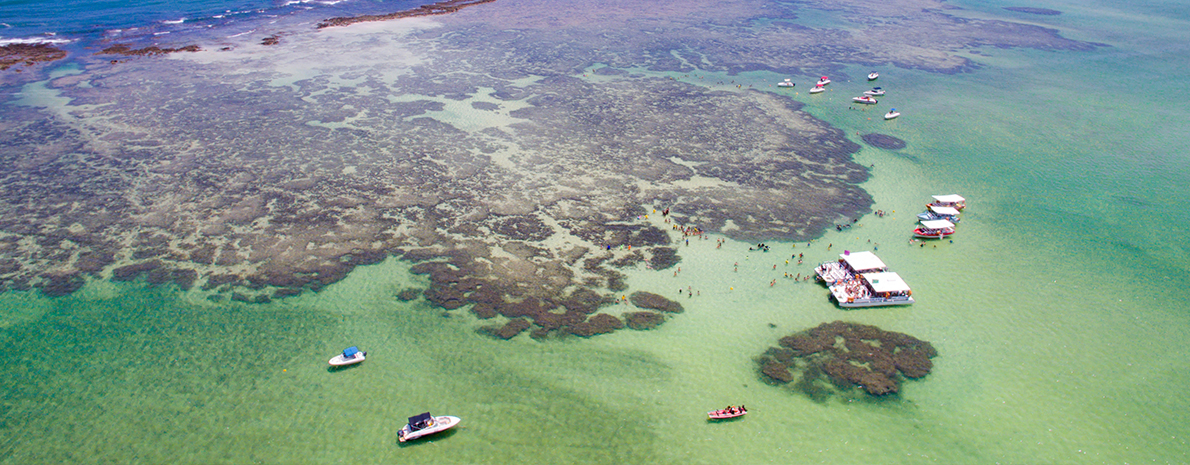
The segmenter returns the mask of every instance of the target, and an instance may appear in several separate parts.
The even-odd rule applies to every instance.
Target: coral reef
[[[680,303],[668,299],[659,295],[643,291],[639,291],[631,294],[629,299],[632,304],[640,308],[651,309],[669,313],[680,313],[685,310]]]
[[[23,63],[27,66],[35,64],[58,60],[66,57],[66,52],[51,45],[43,43],[35,44],[14,43],[0,46],[0,71],[6,70],[15,65]]]
[[[827,381],[842,393],[857,388],[873,396],[880,396],[899,392],[901,378],[917,379],[926,376],[932,368],[931,359],[938,354],[929,343],[902,333],[886,331],[874,326],[837,321],[781,338],[778,347],[771,348],[755,359],[762,378],[772,384],[786,384],[796,382],[792,387],[817,399],[823,399],[823,383]]]
[[[895,150],[901,149],[906,147],[905,141],[892,136],[875,133],[871,133],[862,135],[862,140],[869,145],[882,149]]]
[[[664,322],[666,317],[661,313],[649,311],[642,311],[638,312],[630,312],[623,314],[627,327],[634,330],[647,330],[655,328]]]

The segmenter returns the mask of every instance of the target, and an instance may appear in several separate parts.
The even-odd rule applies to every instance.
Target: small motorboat
[[[738,407],[732,406],[723,409],[707,412],[709,419],[714,420],[736,418],[748,414],[745,406],[742,405]]]
[[[924,220],[920,221],[920,226],[913,231],[915,237],[923,238],[940,239],[951,235],[955,233],[955,225],[950,221],[942,219],[936,220]]]
[[[889,110],[889,112],[884,115],[884,119],[887,120],[895,119],[901,115],[901,113],[897,112],[895,108]]]
[[[779,87],[785,87],[790,88],[795,87],[795,83],[791,82],[791,79],[786,79],[782,82],[780,82],[776,85]]]
[[[825,90],[824,86],[820,84],[819,84],[808,91],[812,94],[824,92]]]
[[[428,412],[412,417],[408,417],[408,422],[398,433],[398,438],[401,443],[406,442],[444,431],[457,426],[461,420],[457,417],[451,416],[440,416],[434,417]]]
[[[820,86],[824,86],[831,83],[830,79],[826,76],[822,76],[817,82],[816,85]]]
[[[872,89],[864,92],[863,94],[867,96],[883,96],[886,92],[880,87],[875,87]]]
[[[329,360],[329,364],[333,366],[344,366],[359,363],[365,360],[366,356],[366,352],[361,352],[355,345],[346,349],[340,354],[337,355]]]
[[[873,71],[867,77],[869,81],[875,80],[879,77],[879,73]]]
[[[877,104],[878,102],[876,99],[870,96],[863,96],[859,97],[852,98],[854,102],[864,104]]]
[[[928,205],[928,210],[917,215],[918,220],[931,220],[944,219],[957,224],[960,220],[960,211],[952,207],[945,207],[932,205]]]

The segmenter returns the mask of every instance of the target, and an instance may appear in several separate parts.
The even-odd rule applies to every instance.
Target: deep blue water
[[[0,0],[0,45],[20,41],[49,41],[87,46],[102,40],[131,41],[145,40],[164,41],[184,41],[187,35],[211,33],[229,35],[252,28],[264,21],[271,21],[279,17],[307,17],[315,19],[339,16],[398,11],[434,2],[431,0],[165,0],[143,1],[101,0]]]

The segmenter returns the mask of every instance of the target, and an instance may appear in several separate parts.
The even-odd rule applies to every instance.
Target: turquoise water
[[[1182,206],[1190,181],[1187,107],[1168,99],[1189,84],[1180,67],[1190,43],[1187,12],[1176,4],[1049,3],[1061,16],[1030,16],[1000,11],[997,3],[953,2],[979,16],[1000,15],[1057,28],[1069,37],[1110,45],[1090,52],[1051,52],[992,48],[974,56],[984,67],[958,76],[882,67],[879,84],[890,92],[873,111],[848,110],[844,98],[869,84],[837,80],[824,95],[796,94],[807,111],[852,135],[879,131],[908,141],[899,152],[865,148],[855,158],[873,171],[865,186],[888,216],[867,215],[850,230],[829,232],[811,244],[770,242],[774,252],[757,254],[736,241],[715,249],[716,236],[681,247],[681,274],[633,270],[629,285],[679,299],[688,310],[650,332],[623,331],[590,339],[538,342],[523,336],[504,343],[476,334],[474,317],[393,299],[397,291],[426,284],[396,258],[360,269],[319,293],[254,305],[211,301],[204,294],[135,283],[92,282],[74,295],[52,299],[28,292],[0,293],[0,338],[7,356],[1,367],[0,461],[7,463],[248,463],[522,463],[716,463],[1182,463],[1190,461],[1185,412],[1190,411],[1187,366],[1187,211]],[[940,353],[929,377],[906,384],[900,396],[882,401],[836,399],[820,403],[760,381],[750,360],[783,335],[835,319],[873,324],[931,341]],[[844,311],[828,302],[822,286],[779,279],[847,251],[876,246],[882,259],[912,286],[918,303],[912,307]],[[913,216],[932,194],[959,193],[970,201],[954,241],[920,247],[906,243]],[[463,417],[460,428],[430,441],[402,446],[395,439],[404,418],[424,410]],[[349,344],[370,352],[365,365],[329,372],[324,361]],[[740,402],[751,407],[747,419],[727,424],[706,424],[702,411]],[[894,122],[879,118],[889,105],[904,113]],[[783,262],[789,253],[806,253],[804,266]],[[757,89],[775,79],[753,72]],[[699,297],[673,297],[689,285]],[[848,68],[858,80],[871,66]]]

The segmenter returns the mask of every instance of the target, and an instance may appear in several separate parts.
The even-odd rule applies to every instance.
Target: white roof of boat
[[[885,269],[886,265],[876,256],[871,252],[866,251],[862,252],[854,252],[847,254],[841,254],[840,257],[844,259],[853,270],[860,271]]]
[[[861,275],[871,286],[873,290],[878,293],[889,292],[905,292],[911,290],[896,272],[881,272],[879,273],[865,273]]]
[[[964,202],[965,200],[964,198],[956,194],[951,194],[947,195],[934,195],[932,196],[936,201],[944,203],[953,203]]]
[[[940,219],[938,220],[924,220],[920,221],[923,227],[927,229],[938,229],[953,228],[954,224],[948,220]]]
[[[929,205],[930,210],[936,213],[949,216],[956,216],[960,214],[959,210],[952,207]]]

